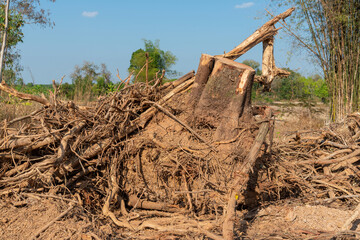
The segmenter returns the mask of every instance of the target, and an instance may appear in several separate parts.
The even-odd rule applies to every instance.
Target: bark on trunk
[[[240,118],[248,119],[252,118],[251,103],[251,89],[255,72],[251,67],[220,57],[216,57],[214,67],[205,86],[203,87],[201,96],[196,106],[194,114],[199,122],[205,122],[217,128],[214,140],[219,141],[231,139],[235,137],[238,133],[238,126]]]
[[[194,108],[197,104],[200,98],[204,88],[213,69],[214,64],[214,60],[215,60],[213,56],[206,54],[202,54],[199,64],[194,83],[191,92],[189,96],[188,105],[191,109],[192,110],[194,110]]]

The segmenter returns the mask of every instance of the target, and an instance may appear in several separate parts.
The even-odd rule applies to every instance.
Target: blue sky
[[[277,14],[287,9],[269,8],[270,0],[230,0],[224,1],[202,0],[185,0],[179,1],[167,0],[103,0],[57,0],[54,4],[43,0],[42,7],[50,10],[52,19],[55,23],[54,28],[43,28],[33,25],[29,25],[24,28],[24,41],[19,47],[21,55],[21,63],[24,68],[22,75],[26,83],[34,81],[41,84],[50,83],[52,79],[58,80],[65,74],[65,81],[70,82],[70,75],[76,65],[82,65],[84,61],[89,61],[99,65],[105,63],[112,74],[112,79],[116,81],[116,69],[119,68],[121,78],[126,77],[132,52],[143,47],[143,39],[153,40],[160,39],[160,49],[171,52],[179,59],[172,69],[184,74],[197,68],[199,59],[202,53],[216,55],[232,49],[249,36],[267,20],[265,8],[269,9]],[[278,67],[289,67],[306,75],[317,73],[312,64],[306,63],[306,57],[292,57],[289,61],[288,54],[291,49],[291,42],[285,38],[280,38],[285,35],[280,33],[275,42],[275,59]],[[261,44],[239,58],[240,62],[246,59],[251,59],[261,62],[261,54],[262,48]]]

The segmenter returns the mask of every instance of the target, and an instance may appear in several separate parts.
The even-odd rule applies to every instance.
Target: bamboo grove
[[[296,10],[290,25],[282,24],[290,35],[294,37],[296,43],[308,50],[314,58],[315,62],[320,66],[328,86],[330,102],[330,113],[332,121],[340,121],[344,119],[346,115],[359,110],[360,87],[359,82],[360,78],[359,71],[360,45],[360,2],[357,0],[289,0],[285,1],[273,0],[276,6],[296,6]]]
[[[356,0],[319,0],[315,1],[300,0],[301,11],[309,28],[310,45],[307,45],[319,61],[321,67],[328,85],[330,98],[330,110],[331,118],[334,122],[341,120],[348,114],[359,109],[359,82],[360,74],[359,76],[360,36],[360,2]]]

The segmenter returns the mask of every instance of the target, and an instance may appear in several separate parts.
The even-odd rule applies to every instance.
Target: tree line
[[[270,92],[262,92],[262,86],[256,82],[254,83],[252,96],[254,100],[263,101],[285,100],[292,101],[294,100],[299,101],[314,101],[327,103],[329,99],[328,90],[325,80],[318,75],[314,75],[309,77],[306,77],[295,71],[288,68],[283,69],[290,72],[289,76],[285,78],[277,78],[273,81]],[[253,60],[246,60],[241,63],[248,65],[256,71],[256,75],[261,75],[261,71],[259,63]]]
[[[77,65],[74,67],[74,71],[70,74],[71,83],[63,83],[60,88],[60,96],[68,100],[83,101],[90,101],[95,99],[100,96],[110,93],[122,87],[119,80],[116,81],[112,80],[112,74],[104,63],[97,65],[86,60],[81,66]],[[144,49],[141,48],[133,52],[128,70],[130,81],[135,82],[146,82],[146,78],[152,80],[160,73],[164,71],[166,72],[166,76],[164,76],[163,82],[172,81],[171,77],[178,75],[176,71],[171,70],[177,59],[170,51],[164,51],[160,49],[159,40],[153,41],[144,39]],[[5,81],[10,85],[14,87],[19,91],[27,93],[48,95],[52,89],[52,85],[50,84],[41,85],[32,83],[24,84],[24,81],[19,77],[13,76],[13,78],[6,78]],[[148,69],[144,69],[146,65]]]
[[[60,95],[63,99],[87,102],[94,100],[98,97],[112,92],[119,88],[120,80],[113,80],[112,75],[104,63],[97,65],[86,60],[81,66],[75,65],[74,70],[70,75],[71,83],[63,83],[60,89]],[[328,89],[325,80],[319,76],[305,77],[299,73],[290,69],[285,69],[292,73],[289,77],[282,79],[275,79],[272,85],[272,90],[268,93],[262,93],[260,85],[255,83],[253,94],[253,99],[265,101],[282,100],[310,100],[328,102]],[[170,81],[179,73],[170,69],[176,63],[177,57],[169,51],[163,51],[160,47],[160,40],[153,41],[144,39],[144,47],[133,52],[130,61],[128,70],[130,81],[137,82],[145,82],[153,79],[164,70],[167,74],[163,82]],[[16,81],[7,82],[19,91],[33,94],[42,95],[40,94],[48,95],[52,88],[52,84],[42,85],[31,83],[25,84],[19,77]],[[260,64],[253,60],[246,60],[242,62],[255,70],[257,75],[261,75]]]
[[[306,77],[295,71],[287,68],[286,70],[291,73],[289,77],[281,79],[275,79],[270,92],[263,93],[260,85],[256,83],[253,88],[253,99],[259,101],[267,101],[269,102],[277,100],[296,101],[314,101],[327,103],[329,99],[328,89],[325,80],[318,75]],[[60,95],[65,99],[79,101],[90,101],[114,91],[119,88],[120,80],[114,81],[110,72],[105,64],[96,65],[90,62],[84,62],[82,66],[75,66],[73,73],[71,75],[72,83],[63,83],[60,89]],[[47,95],[52,89],[52,85],[41,85],[30,83],[13,86],[18,90],[27,93],[35,94],[39,95],[43,94]],[[145,74],[141,75],[140,66],[146,62],[142,62],[136,68],[140,70],[133,72],[134,64],[129,67],[130,74],[133,73],[133,81],[145,82]],[[245,60],[243,63],[250,66],[255,69],[257,75],[261,75],[260,64],[253,60]],[[149,72],[154,72],[152,66]],[[140,76],[135,80],[137,73]],[[166,81],[170,81],[173,79],[167,78]],[[157,70],[159,66],[154,66]]]

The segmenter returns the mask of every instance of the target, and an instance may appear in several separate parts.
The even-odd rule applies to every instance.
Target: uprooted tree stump
[[[228,205],[224,214],[223,235],[225,239],[232,239],[234,230],[236,201],[241,193],[246,187],[250,172],[253,168],[261,147],[263,144],[268,133],[272,116],[270,109],[266,109],[263,116],[263,120],[255,140],[252,133],[244,134],[244,132],[256,125],[255,115],[260,113],[254,110],[251,104],[251,92],[255,74],[255,70],[248,66],[222,57],[214,57],[209,55],[203,54],[201,58],[197,74],[195,80],[193,90],[189,96],[188,102],[190,111],[189,122],[195,125],[209,125],[215,129],[213,140],[218,146],[219,155],[226,159],[233,155],[232,162],[236,159],[240,160],[241,164],[237,164],[234,169],[234,174],[231,174],[233,180],[229,182],[229,200]]]
[[[54,91],[49,100],[15,91],[4,83],[0,83],[0,89],[16,96],[44,104],[43,108],[27,116],[2,123],[0,133],[3,138],[0,142],[0,195],[27,189],[42,188],[44,192],[54,186],[76,194],[93,209],[101,205],[102,214],[110,218],[118,226],[134,231],[150,228],[162,231],[173,231],[179,234],[198,232],[216,239],[233,239],[236,207],[247,186],[260,152],[265,152],[264,143],[273,123],[271,109],[264,107],[254,107],[251,103],[251,91],[255,80],[268,87],[276,76],[286,76],[288,72],[275,68],[272,40],[277,31],[274,24],[290,15],[294,9],[289,9],[268,22],[237,47],[228,53],[218,56],[202,55],[195,78],[193,71],[174,82],[161,85],[162,77],[153,80],[153,86],[146,83],[137,83],[130,85],[124,81],[121,89],[98,100],[94,106],[84,107],[57,99],[57,93],[61,87],[54,84]],[[260,42],[264,43],[263,67],[264,71],[262,77],[255,77],[255,72],[251,67],[233,61]],[[134,211],[140,209],[154,210],[151,215],[171,217],[158,211],[177,213],[178,226],[162,226],[170,221],[147,220],[148,213],[140,211],[138,218],[143,217],[143,221],[129,223],[129,210]],[[222,238],[209,231],[219,227],[219,223],[205,218],[199,221],[189,220],[182,215],[192,213],[222,215]],[[17,131],[10,125],[28,118],[31,123]],[[118,216],[111,210],[118,205],[121,210]]]
[[[204,54],[201,56],[198,69],[194,84],[193,91],[190,95],[188,100],[190,112],[189,122],[193,124],[204,124],[216,129],[213,138],[216,143],[221,144],[218,149],[224,154],[237,156],[233,159],[243,159],[242,163],[235,166],[233,181],[230,181],[230,190],[227,208],[224,213],[223,236],[226,239],[233,239],[234,232],[236,200],[244,189],[246,184],[249,180],[249,175],[255,165],[256,159],[268,133],[270,128],[270,121],[272,114],[270,109],[263,110],[263,122],[260,126],[255,140],[250,134],[250,139],[240,135],[247,129],[256,123],[254,115],[259,113],[253,109],[251,102],[251,94],[252,88],[255,78],[255,70],[248,66],[233,61],[245,53],[258,43],[263,42],[263,72],[262,76],[255,79],[264,85],[264,90],[269,90],[271,83],[276,76],[283,77],[289,75],[289,72],[276,68],[275,63],[273,49],[274,35],[278,32],[274,24],[290,15],[295,10],[292,8],[274,18],[265,24],[253,34],[233,50],[221,56],[212,56]]]

